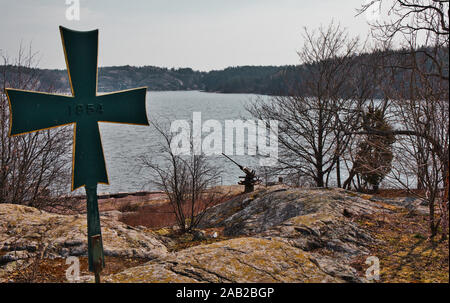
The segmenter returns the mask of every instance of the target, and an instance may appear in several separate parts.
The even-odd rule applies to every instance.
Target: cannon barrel
[[[232,159],[223,153],[222,154],[222,155],[229,159],[231,161],[235,164],[242,170],[244,171],[244,167],[236,162]]]
[[[244,193],[248,193],[253,191],[254,190],[254,186],[255,184],[259,184],[261,182],[259,178],[257,177],[256,176],[256,172],[247,167],[245,167],[239,164],[235,161],[223,153],[222,154],[222,155],[229,159],[232,162],[238,166],[245,174],[245,176],[239,176],[239,178],[245,179],[238,182],[239,185],[245,185],[245,189]]]

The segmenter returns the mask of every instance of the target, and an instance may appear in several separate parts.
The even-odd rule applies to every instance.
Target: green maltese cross
[[[107,176],[99,129],[98,122],[109,122],[148,125],[145,107],[146,88],[140,88],[106,94],[97,95],[97,78],[98,70],[97,66],[98,52],[98,30],[84,32],[74,31],[60,26],[61,35],[72,92],[72,96],[57,95],[11,89],[6,90],[9,98],[12,117],[10,131],[10,135],[16,135],[70,124],[74,124],[74,141],[72,190],[85,185],[93,185],[99,183],[109,184]]]
[[[97,198],[97,183],[108,184],[108,180],[99,129],[98,122],[109,122],[142,125],[149,125],[147,118],[145,105],[146,87],[105,94],[97,94],[98,64],[98,30],[83,32],[71,30],[60,26],[60,30],[72,94],[72,96],[61,95],[27,91],[10,88],[6,89],[10,107],[10,136],[17,135],[70,124],[74,125],[72,176],[72,190],[84,186],[86,190],[88,208],[89,264],[90,270],[99,273],[104,264],[103,252]]]

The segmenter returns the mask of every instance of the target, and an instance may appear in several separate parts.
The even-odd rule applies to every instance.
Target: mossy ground
[[[380,244],[373,245],[370,249],[372,255],[378,257],[380,261],[380,282],[385,283],[449,283],[449,244],[448,240],[440,241],[440,236],[434,240],[429,239],[428,219],[427,216],[414,214],[404,209],[398,208],[392,214],[359,217],[355,220],[376,238],[380,240]],[[364,264],[366,256],[354,260],[353,266],[363,275],[368,265]]]

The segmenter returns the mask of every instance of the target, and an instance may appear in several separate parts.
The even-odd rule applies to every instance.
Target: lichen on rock
[[[103,241],[106,256],[150,259],[147,263],[104,277],[103,281],[114,282],[367,282],[352,266],[352,260],[369,254],[369,246],[381,240],[374,239],[368,231],[355,221],[359,216],[380,215],[395,211],[395,207],[376,201],[369,195],[362,195],[340,189],[303,189],[274,186],[260,189],[253,193],[240,195],[207,210],[200,227],[204,229],[220,230],[224,237],[211,244],[205,244],[209,240],[204,231],[198,230],[196,239],[197,245],[169,252],[165,245],[174,241],[166,237],[170,229],[163,229],[153,232],[147,229],[128,226],[118,221],[114,215],[101,216]],[[0,240],[1,256],[0,273],[12,263],[44,251],[45,259],[87,254],[86,215],[65,216],[43,212],[30,207],[8,204],[0,204]],[[22,255],[12,255],[18,251],[23,251]]]
[[[39,254],[44,258],[64,258],[70,256],[87,256],[87,226],[86,215],[62,215],[44,212],[37,209],[25,206],[12,204],[0,204],[0,250],[4,252],[3,263],[13,259],[24,259]],[[151,259],[165,255],[167,251],[166,247],[158,240],[156,235],[151,232],[141,230],[126,225],[112,218],[106,217],[101,217],[103,245],[106,256],[119,256]],[[17,257],[10,258],[11,254]]]
[[[279,241],[259,238],[243,237],[206,245],[195,246],[178,252],[161,259],[155,260],[141,266],[128,269],[118,274],[107,277],[105,281],[112,282],[239,282],[343,282],[343,280],[327,274],[320,269],[310,258],[310,254],[299,249]]]

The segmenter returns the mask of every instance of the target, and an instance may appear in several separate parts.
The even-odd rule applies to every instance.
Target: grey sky
[[[363,37],[368,34],[368,26],[364,15],[356,17],[355,9],[361,5],[364,0],[347,0],[343,1],[329,0],[185,0],[81,0],[81,8],[80,21],[67,21],[65,15],[67,6],[64,0],[0,0],[1,17],[0,22],[0,50],[14,58],[21,42],[26,45],[32,41],[32,48],[40,54],[40,68],[66,68],[58,28],[59,24],[79,31],[100,28],[99,66],[124,65],[152,65],[166,67],[191,67],[198,70],[222,69],[228,66],[247,65],[275,65],[298,64],[297,52],[302,46],[301,32],[304,26],[313,28],[327,24],[332,20],[339,22],[354,35],[358,34]]]

